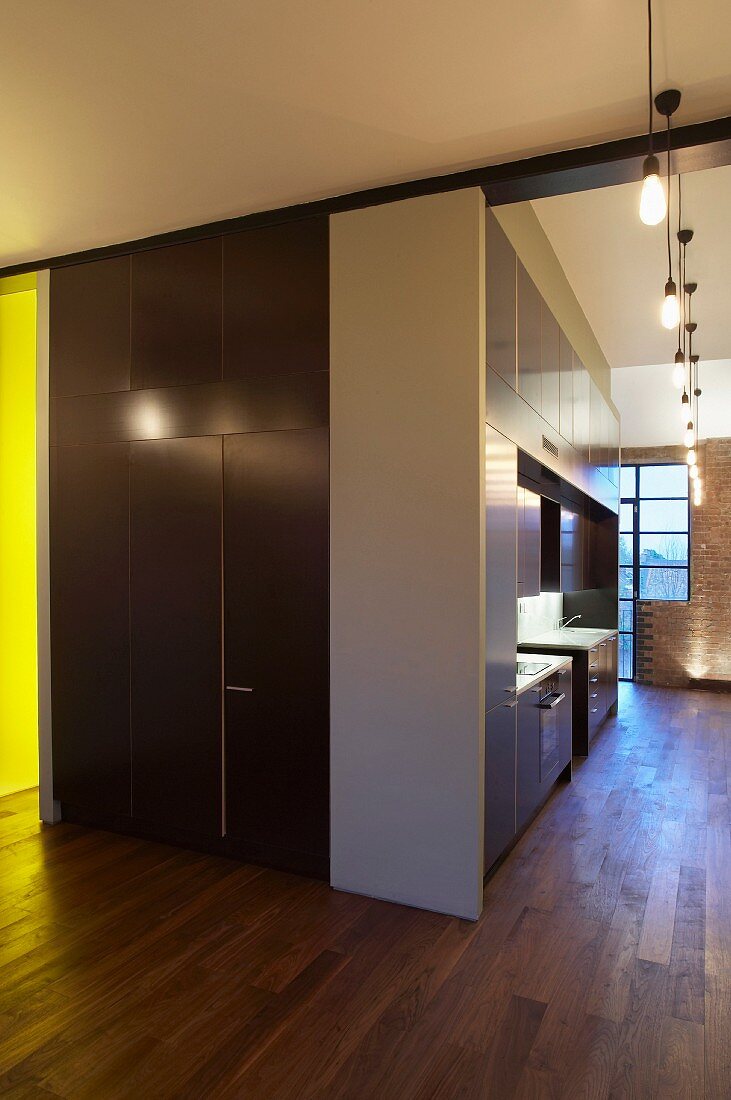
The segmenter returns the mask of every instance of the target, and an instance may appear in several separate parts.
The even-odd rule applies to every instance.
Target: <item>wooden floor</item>
[[[619,717],[606,725],[588,762],[577,764],[573,785],[562,788],[487,887],[484,913],[477,925],[331,891],[324,884],[74,826],[39,827],[32,792],[0,800],[0,1093],[3,1097],[134,1098],[415,1098],[606,1097],[731,1098],[731,841],[727,779],[731,771],[731,696],[625,687]]]

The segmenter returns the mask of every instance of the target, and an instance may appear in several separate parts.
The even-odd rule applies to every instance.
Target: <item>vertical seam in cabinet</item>
[[[221,508],[220,535],[221,574],[220,588],[221,610],[220,643],[221,697],[221,836],[225,837],[227,828],[226,809],[226,732],[225,657],[225,550],[224,546],[225,528],[224,503],[224,457],[225,451],[223,434],[220,438],[221,456],[220,504]],[[220,270],[221,274],[220,287],[220,381],[224,380],[224,240],[220,236]]]
[[[128,718],[129,780],[129,814],[132,818],[133,796],[132,737],[132,654],[131,571],[131,563],[132,559],[131,548],[132,523],[131,504],[131,475],[133,446],[132,442],[127,442],[128,495],[128,580],[127,589],[128,611],[128,687],[129,695]],[[130,254],[128,258],[128,313],[129,317],[128,334],[128,380],[130,392],[132,387],[132,259]]]
[[[132,741],[132,633],[131,590],[132,581],[131,572],[131,537],[132,533],[131,494],[132,443],[127,443],[128,496],[128,580],[127,589],[128,611],[128,692],[129,696],[128,717],[129,780],[129,814],[132,818],[133,796]]]
[[[224,838],[227,830],[226,812],[226,731],[225,708],[226,703],[225,690],[225,550],[224,546],[225,530],[224,499],[224,435],[220,436],[221,453],[221,479],[220,483],[221,505],[220,539],[221,571],[220,597],[221,601],[221,658],[220,662],[221,676],[221,833]]]

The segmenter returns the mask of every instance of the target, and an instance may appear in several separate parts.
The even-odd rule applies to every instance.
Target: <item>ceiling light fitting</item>
[[[639,211],[642,222],[648,225],[658,225],[666,215],[667,203],[660,177],[660,167],[659,162],[653,151],[653,107],[652,84],[652,0],[648,0],[647,13],[648,37],[648,153],[643,165],[643,180]]]

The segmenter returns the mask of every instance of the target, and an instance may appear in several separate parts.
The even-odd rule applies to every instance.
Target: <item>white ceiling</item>
[[[644,226],[638,215],[640,184],[631,184],[535,201],[534,208],[610,365],[614,368],[671,362],[677,346],[677,331],[667,332],[659,321],[668,266],[665,223],[655,227]],[[698,324],[693,348],[706,359],[731,358],[731,325],[729,321],[729,281],[731,258],[731,166],[691,173],[682,177],[682,223],[695,231],[687,250],[686,278],[699,284],[692,303],[692,317]],[[671,178],[671,252],[675,282],[679,283],[677,272],[677,177]]]
[[[671,382],[672,366],[665,364],[612,370],[612,397],[621,415],[621,442],[623,447],[659,446],[669,444],[681,444],[686,425],[681,417],[679,394]],[[699,403],[698,424],[700,439],[731,436],[731,358],[700,364],[700,380],[702,395]]]
[[[645,125],[645,4],[637,0],[566,0],[562,4],[520,0],[507,4],[483,0],[134,0],[4,0],[0,41],[0,264],[20,262],[369,186],[640,132]],[[690,122],[731,113],[731,5],[725,0],[656,0],[656,86],[679,85],[685,93],[679,121]]]

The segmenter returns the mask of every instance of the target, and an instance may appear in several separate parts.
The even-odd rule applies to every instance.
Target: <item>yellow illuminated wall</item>
[[[34,276],[24,276],[0,281],[0,795],[38,785],[36,613],[36,466],[35,451],[36,293]]]

